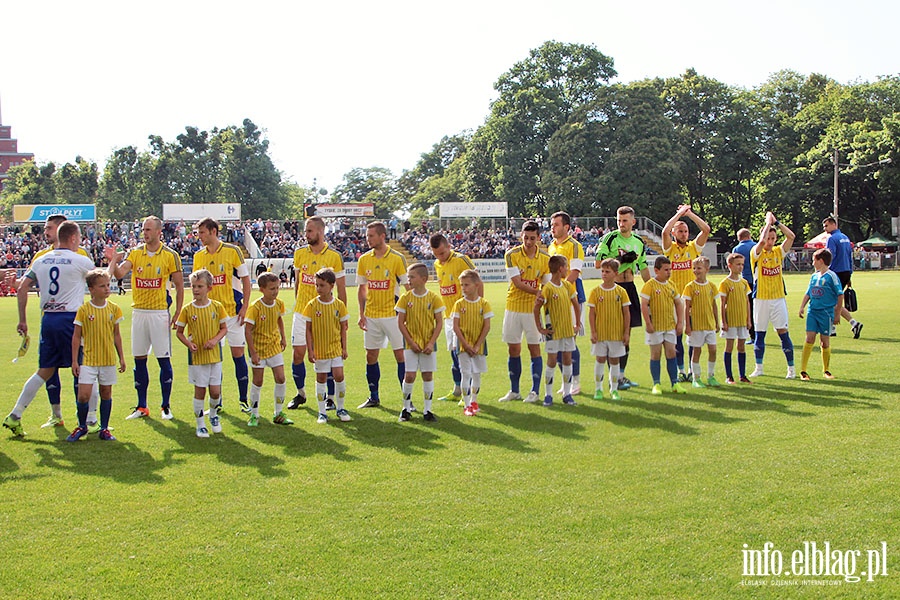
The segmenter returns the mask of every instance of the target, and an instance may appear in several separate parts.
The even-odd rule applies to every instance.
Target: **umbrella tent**
[[[823,232],[806,242],[803,246],[804,249],[815,249],[826,248],[828,239],[830,236],[830,234],[826,232]]]
[[[886,238],[879,233],[875,233],[869,239],[859,242],[857,245],[866,249],[893,248],[898,247],[898,242]]]

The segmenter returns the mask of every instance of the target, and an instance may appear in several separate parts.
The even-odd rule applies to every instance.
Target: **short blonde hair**
[[[428,269],[426,265],[422,263],[416,263],[410,264],[407,270],[411,272],[414,271],[419,272],[427,281],[429,274]]]
[[[459,280],[467,280],[472,281],[476,283],[480,283],[481,279],[479,274],[476,270],[470,269],[465,269],[458,277]]]
[[[102,279],[110,280],[110,277],[106,269],[98,268],[92,270],[88,272],[85,278],[87,286],[90,288],[92,288]]]
[[[705,256],[699,256],[692,260],[692,265],[702,265],[706,268],[709,269],[711,263],[709,258]]]
[[[197,281],[201,281],[205,283],[208,287],[212,288],[213,284],[213,277],[211,272],[206,269],[200,269],[190,274],[189,279],[192,284]]]

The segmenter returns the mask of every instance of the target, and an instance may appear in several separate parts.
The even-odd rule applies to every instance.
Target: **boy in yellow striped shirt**
[[[651,393],[655,395],[661,395],[661,354],[665,351],[667,370],[670,379],[672,391],[676,393],[687,393],[678,381],[678,374],[676,358],[676,336],[684,332],[682,302],[679,294],[669,279],[671,275],[671,262],[666,256],[658,256],[654,262],[655,276],[644,284],[640,293],[642,314],[645,324],[645,340],[650,349],[650,370],[654,383]]]
[[[707,278],[711,261],[705,256],[700,256],[692,260],[694,279],[684,287],[682,297],[685,307],[685,332],[688,336],[689,344],[692,353],[691,358],[692,388],[700,388],[721,386],[715,377],[716,349],[716,335],[720,329],[717,305],[718,289]],[[707,345],[708,353],[707,381],[705,385],[701,379],[700,358],[703,345]]]
[[[213,433],[221,433],[222,429],[218,412],[221,402],[222,364],[222,348],[220,342],[228,333],[227,323],[228,317],[225,307],[219,302],[208,297],[214,284],[212,273],[206,269],[200,269],[190,274],[190,283],[194,301],[184,307],[176,323],[176,336],[188,349],[188,380],[194,387],[193,408],[197,423],[196,436],[202,438],[208,438],[210,434],[205,424],[204,415],[204,403],[208,388],[209,394],[209,420]]]
[[[540,295],[536,297],[533,310],[534,320],[539,332],[546,337],[547,362],[545,372],[545,394],[543,405],[548,407],[553,405],[552,388],[558,353],[563,377],[562,388],[562,400],[564,404],[575,406],[576,403],[571,394],[573,371],[573,353],[576,346],[575,334],[576,324],[580,323],[580,306],[575,285],[566,279],[568,271],[568,261],[565,256],[558,254],[549,257],[548,266],[551,279],[542,286]],[[543,306],[547,319],[547,327],[541,324],[541,310]]]
[[[455,303],[452,315],[454,322],[454,331],[461,351],[459,355],[464,404],[464,416],[473,416],[479,412],[477,397],[480,390],[481,374],[487,372],[487,346],[486,339],[489,332],[493,313],[490,305],[478,292],[482,280],[476,270],[466,270],[458,277],[464,295]]]
[[[722,328],[726,342],[726,347],[723,355],[726,374],[726,383],[731,384],[736,383],[733,375],[731,357],[735,341],[737,340],[739,379],[742,383],[751,383],[746,374],[746,363],[745,340],[750,339],[751,321],[751,316],[749,295],[751,291],[749,283],[743,277],[745,259],[743,255],[735,252],[730,254],[727,259],[729,274],[719,285],[719,291],[721,306]]]
[[[333,290],[337,280],[335,273],[331,268],[325,267],[315,273],[317,296],[308,302],[302,314],[306,327],[307,354],[310,362],[315,365],[316,379],[316,391],[319,411],[317,423],[322,424],[327,423],[326,409],[328,394],[327,379],[331,372],[335,383],[335,398],[336,414],[341,421],[350,421],[351,417],[345,407],[346,385],[344,377],[344,362],[348,356],[347,336],[349,316],[346,306],[340,299],[334,297]]]
[[[259,425],[259,405],[266,366],[270,367],[275,381],[274,394],[274,412],[273,423],[285,425],[294,424],[283,411],[286,389],[283,352],[286,346],[283,317],[286,312],[284,303],[278,299],[280,280],[278,276],[271,272],[260,274],[257,281],[263,296],[252,303],[248,309],[245,319],[245,337],[251,360],[252,380],[250,391],[250,401],[251,415],[247,426],[254,427]]]
[[[428,278],[428,269],[423,263],[414,263],[407,268],[407,275],[411,289],[401,296],[395,306],[397,313],[398,326],[405,340],[404,360],[406,369],[403,387],[403,408],[399,417],[400,422],[410,421],[412,404],[411,398],[417,371],[422,371],[424,402],[423,418],[427,421],[437,421],[436,417],[431,410],[434,390],[433,376],[437,365],[436,342],[442,328],[442,320],[440,314],[446,309],[440,295],[425,288]]]
[[[592,290],[587,303],[589,310],[589,324],[591,333],[592,353],[596,358],[594,373],[595,377],[595,387],[594,400],[603,400],[603,386],[604,364],[608,357],[609,365],[610,398],[615,401],[621,400],[618,390],[620,358],[626,355],[626,348],[630,341],[630,307],[631,303],[626,290],[615,283],[620,265],[619,260],[608,258],[599,263],[602,283]]]
[[[96,269],[85,275],[91,298],[78,309],[74,322],[74,332],[72,340],[72,371],[78,382],[77,411],[79,426],[67,437],[67,441],[74,442],[88,434],[87,419],[90,399],[95,384],[99,384],[100,440],[115,441],[109,430],[109,421],[112,405],[112,385],[117,382],[116,361],[118,357],[118,372],[124,372],[126,368],[119,323],[124,320],[121,308],[108,300],[110,293],[110,276],[105,269]],[[79,365],[79,358],[83,342],[83,364]]]

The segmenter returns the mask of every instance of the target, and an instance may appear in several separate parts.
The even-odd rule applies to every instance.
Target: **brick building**
[[[0,190],[2,190],[4,182],[11,167],[19,165],[26,161],[33,160],[35,156],[31,153],[22,153],[18,151],[17,140],[12,137],[11,126],[2,124],[2,113],[0,113]]]

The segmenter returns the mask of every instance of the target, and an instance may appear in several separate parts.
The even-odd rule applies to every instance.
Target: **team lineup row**
[[[275,423],[290,424],[284,409],[286,386],[282,354],[287,345],[277,277],[258,279],[263,297],[249,304],[250,278],[239,249],[218,239],[219,223],[205,218],[196,227],[204,246],[195,256],[191,285],[194,301],[184,307],[180,258],[161,243],[162,221],[149,216],[142,225],[143,242],[125,254],[109,250],[109,270],[97,273],[92,263],[75,255],[81,235],[77,224],[48,221],[46,231],[52,249],[35,259],[19,286],[20,333],[27,334],[24,305],[31,285],[39,284],[42,313],[40,369],[27,381],[4,426],[22,435],[21,415],[41,387],[56,380],[56,397],[50,396],[53,413],[47,425],[62,424],[57,368],[72,366],[78,379],[79,426],[70,437],[73,441],[97,429],[102,439],[113,439],[108,430],[112,383],[125,366],[118,327],[122,311],[107,301],[110,276],[120,278],[131,272],[133,295],[132,350],[138,403],[129,418],[147,417],[148,357],[151,349],[159,362],[163,418],[172,418],[169,403],[173,374],[170,359],[170,326],[189,351],[189,379],[195,387],[194,404],[198,436],[208,436],[203,413],[207,388],[210,396],[209,420],[212,432],[219,432],[222,345],[227,339],[234,362],[241,406],[252,415],[247,425],[256,426],[264,369],[271,368],[275,379]],[[624,375],[632,328],[646,322],[646,341],[650,346],[653,393],[660,393],[660,360],[664,350],[673,391],[684,392],[679,381],[682,330],[688,332],[693,386],[718,385],[714,375],[716,334],[721,328],[726,338],[725,365],[728,382],[732,382],[730,355],[736,338],[741,381],[746,381],[744,343],[751,328],[749,286],[741,277],[743,255],[729,257],[730,274],[717,288],[706,280],[709,263],[699,255],[709,228],[684,205],[665,228],[673,236],[651,279],[641,238],[632,232],[634,213],[628,206],[618,209],[618,230],[606,235],[599,247],[602,281],[586,298],[580,274],[584,256],[580,244],[569,235],[572,220],[563,212],[551,217],[552,240],[547,253],[538,247],[539,227],[533,220],[522,225],[522,244],[505,253],[509,282],[502,336],[509,349],[510,390],[501,400],[539,401],[540,379],[545,381],[544,405],[553,404],[552,385],[557,362],[561,365],[563,403],[574,404],[573,395],[579,393],[580,357],[574,335],[583,328],[582,306],[587,303],[595,368],[595,398],[602,398],[605,362],[610,363],[610,396],[615,399],[632,383]],[[404,396],[400,420],[408,420],[415,409],[410,398],[417,371],[422,373],[426,420],[437,420],[431,409],[436,363],[434,348],[443,323],[453,365],[454,390],[442,399],[460,401],[467,416],[477,414],[481,372],[486,372],[485,341],[493,315],[474,265],[438,234],[431,239],[440,294],[427,291],[428,270],[422,264],[407,266],[404,257],[387,247],[385,225],[372,222],[365,232],[371,250],[360,258],[358,269],[359,328],[363,329],[369,397],[359,408],[379,406],[379,350],[391,343]],[[343,374],[348,320],[342,258],[324,242],[325,222],[314,217],[306,221],[307,245],[295,251],[296,297],[291,335],[292,375],[298,392],[286,407],[295,408],[305,402],[306,356],[315,366],[318,421],[324,423],[331,402],[341,420],[351,419],[344,405],[346,390]],[[756,375],[761,374],[765,331],[770,321],[781,337],[792,377],[793,359],[781,271],[784,247],[794,236],[770,214],[751,256],[756,277]],[[531,355],[532,389],[524,398],[520,391],[522,337]],[[699,355],[704,344],[710,348],[706,384],[700,378]],[[689,242],[685,215],[700,226],[701,235]],[[176,292],[174,316],[170,316],[169,281]],[[91,300],[83,303],[85,278],[90,274]],[[786,234],[783,246],[775,246],[777,226]],[[544,371],[540,345],[546,337],[547,367]],[[253,370],[252,384],[243,350],[249,351]],[[815,293],[809,315],[821,312]],[[645,281],[639,296],[635,284],[636,273]],[[84,360],[78,364],[83,341]]]

